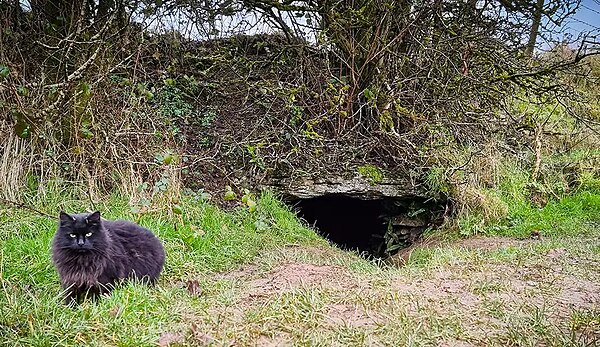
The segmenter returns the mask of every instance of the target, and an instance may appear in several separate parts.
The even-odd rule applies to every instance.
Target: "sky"
[[[595,31],[598,35],[598,40],[600,40],[600,0],[582,0],[580,7],[577,13],[565,23],[564,28],[568,31],[574,33],[579,33],[583,31]]]
[[[600,42],[600,0],[581,0],[580,6],[576,14],[567,20],[560,28],[556,28],[557,33],[552,36],[552,41],[561,41],[564,37],[569,41],[575,41],[578,36],[583,32],[591,32],[596,35],[596,42]],[[240,18],[225,20],[221,23],[222,29],[229,30],[236,26],[233,22],[241,20]],[[186,36],[195,36],[194,29],[188,25],[172,25],[182,31],[192,30]],[[252,33],[269,31],[259,25],[245,31]],[[30,8],[29,4],[29,0],[18,0],[25,10]],[[256,22],[256,18],[242,18],[243,23]],[[174,24],[182,19],[172,18],[166,21]],[[547,43],[538,42],[538,45],[545,46],[549,44]],[[565,37],[564,31],[568,33],[568,37]],[[150,27],[156,27],[151,24]]]
[[[556,27],[549,41],[539,38],[538,45],[538,49],[545,50],[554,46],[556,42],[567,41],[573,46],[580,46],[576,43],[581,43],[580,37],[581,33],[591,33],[596,35],[596,42],[600,41],[600,0],[582,0],[576,13],[565,21],[561,27]],[[270,25],[259,20],[256,13],[243,15],[242,19],[239,14],[234,18],[226,18],[220,22],[220,34],[227,36],[235,31],[240,30],[248,34],[252,34],[270,31]],[[199,38],[206,36],[199,33],[197,28],[189,22],[182,25],[180,24],[178,30],[184,33],[184,36]],[[312,43],[315,39],[309,34],[306,38]],[[165,21],[172,24],[179,22],[174,19]],[[296,21],[301,20],[302,22],[303,18],[295,18]],[[161,24],[165,24],[164,18]]]
[[[563,22],[560,27],[546,25],[545,28],[551,30],[551,32],[546,31],[538,38],[536,50],[541,52],[549,50],[555,47],[556,43],[565,42],[574,49],[581,47],[583,34],[587,35],[586,39],[591,41],[600,42],[600,0],[582,0],[576,13]],[[598,49],[600,44],[593,45],[585,44],[586,49]]]

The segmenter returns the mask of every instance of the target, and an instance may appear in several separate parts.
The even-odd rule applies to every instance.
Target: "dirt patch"
[[[317,247],[293,245],[288,245],[278,249],[269,251],[264,257],[271,259],[272,263],[279,264],[277,267],[268,271],[269,264],[260,264],[255,263],[245,264],[234,270],[224,273],[216,274],[215,278],[219,280],[229,280],[246,282],[281,272],[288,277],[299,277],[289,273],[297,268],[301,272],[308,272],[312,274],[312,277],[322,272],[345,272],[343,268],[330,265],[332,259],[341,255],[346,255],[343,251],[329,247]],[[285,270],[282,269],[289,265],[289,269]],[[296,282],[297,278],[291,282]]]
[[[600,308],[600,283],[575,277],[561,271],[560,267],[553,263],[558,261],[568,253],[561,249],[548,251],[547,262],[542,265],[514,266],[507,264],[490,263],[485,266],[471,269],[449,268],[432,274],[428,277],[409,281],[402,277],[391,281],[391,287],[402,296],[416,302],[425,302],[433,309],[440,312],[460,310],[464,316],[472,315],[474,318],[481,314],[482,304],[494,301],[502,303],[504,310],[516,312],[526,305],[548,308],[550,317],[568,317],[573,310]],[[409,307],[409,312],[414,311]]]
[[[350,345],[377,345],[378,341],[400,341],[408,335],[422,343],[435,335],[437,345],[457,346],[468,345],[504,345],[512,338],[507,332],[511,331],[526,338],[515,344],[528,345],[532,318],[539,319],[549,334],[570,334],[571,318],[576,311],[595,312],[600,305],[600,284],[597,280],[598,260],[582,258],[576,249],[560,247],[533,250],[527,257],[506,258],[481,255],[460,257],[434,267],[385,268],[366,272],[354,272],[336,257],[346,256],[347,265],[353,259],[346,254],[309,247],[289,247],[275,251],[256,262],[216,276],[231,282],[234,296],[222,303],[195,313],[203,316],[202,320],[192,317],[188,321],[199,321],[204,330],[220,342],[229,341],[233,335],[240,345],[286,346],[311,338],[315,344],[334,345],[343,339]],[[530,247],[536,240],[522,240],[499,237],[478,237],[453,243],[436,244],[432,247],[451,248],[452,255],[458,249],[493,250],[503,247]],[[530,338],[541,342],[546,335],[538,334]],[[194,292],[195,283],[188,283],[188,291]],[[305,291],[319,295],[304,297]],[[226,335],[222,331],[222,327],[229,327]],[[360,341],[362,335],[370,337]],[[444,327],[456,327],[452,331]],[[280,295],[289,293],[302,295]]]
[[[469,283],[466,279],[459,278],[446,273],[435,274],[433,278],[429,279],[420,279],[409,282],[402,278],[392,281],[391,287],[402,296],[408,299],[408,301],[417,303],[422,302],[426,302],[434,308],[444,310],[447,302],[452,302],[464,308],[477,306],[482,300],[470,290]],[[413,311],[409,306],[408,308],[409,313]],[[418,305],[411,307],[415,309]]]
[[[325,284],[329,287],[334,288],[341,288],[348,285],[348,281],[349,277],[346,269],[338,266],[322,265],[317,265],[302,263],[285,263],[264,274],[259,278],[251,280],[247,283],[247,291],[249,297],[257,297],[275,294],[280,292],[289,291],[302,286],[311,286]]]
[[[293,345],[292,340],[287,334],[280,333],[273,336],[269,336],[261,335],[256,341],[256,346],[273,347],[288,346]]]
[[[472,250],[494,250],[511,246],[522,246],[532,241],[528,239],[524,240],[506,237],[471,237],[471,238],[460,240],[453,244],[454,248],[455,247]]]
[[[182,333],[176,332],[164,332],[166,333],[162,333],[158,341],[158,346],[161,347],[168,347],[172,346],[179,345],[184,342],[185,338],[185,337]]]
[[[450,340],[452,341],[445,341],[439,344],[441,345],[438,346],[443,347],[468,347],[473,346],[473,344],[468,342],[454,339]]]
[[[379,324],[381,320],[376,314],[368,314],[362,308],[345,304],[337,304],[328,306],[326,320],[331,326],[340,325],[355,327],[359,327]]]
[[[235,270],[217,275],[217,279],[233,280],[240,279],[247,279],[261,272],[258,266],[254,264],[247,264],[241,266]]]
[[[560,284],[562,290],[556,300],[561,304],[566,306],[570,309],[575,308],[595,308],[600,307],[600,285],[591,281],[575,278],[577,277],[569,276],[563,279]]]
[[[551,250],[547,252],[546,256],[553,259],[558,258],[564,257],[564,256],[568,255],[568,250],[564,248],[558,248],[554,249],[551,249]]]

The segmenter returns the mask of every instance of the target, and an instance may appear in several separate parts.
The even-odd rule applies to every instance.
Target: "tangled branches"
[[[557,23],[575,10],[577,2],[554,0],[540,7],[538,2],[470,1],[307,0],[301,1],[241,0],[134,2],[107,0],[78,3],[54,0],[45,2],[33,1],[28,11],[18,2],[0,2],[0,20],[5,28],[0,35],[0,91],[2,111],[8,115],[0,124],[6,146],[20,155],[29,151],[28,162],[15,165],[40,176],[59,176],[108,187],[125,176],[138,184],[156,173],[153,168],[155,154],[166,149],[185,153],[189,181],[207,185],[208,177],[252,179],[255,184],[268,177],[334,174],[353,175],[356,166],[369,162],[393,175],[419,176],[429,168],[447,160],[447,148],[482,144],[493,134],[508,134],[520,144],[519,129],[536,129],[537,139],[546,131],[528,117],[514,114],[506,106],[517,98],[569,103],[574,89],[557,78],[562,71],[584,63],[587,56],[597,54],[597,43],[585,37],[581,45],[558,61],[542,57],[532,59],[531,41],[545,30],[543,17]],[[16,157],[4,149],[2,157],[6,163]],[[162,32],[161,24],[182,25]],[[105,173],[120,171],[118,180]],[[254,35],[262,27],[268,34]],[[10,175],[12,181],[25,175]]]

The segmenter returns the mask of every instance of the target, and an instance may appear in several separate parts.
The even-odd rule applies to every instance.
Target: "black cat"
[[[164,249],[160,241],[148,230],[136,224],[126,221],[112,221],[102,220],[99,212],[88,214],[76,214],[70,215],[61,211],[59,218],[59,226],[52,243],[52,258],[59,274],[62,286],[65,290],[67,295],[65,299],[66,303],[80,302],[86,296],[96,297],[98,294],[109,293],[120,280],[129,279],[136,279],[153,284],[157,279],[163,267],[165,259]]]

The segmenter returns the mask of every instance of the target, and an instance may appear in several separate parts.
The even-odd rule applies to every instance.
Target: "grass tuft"
[[[73,309],[62,305],[58,277],[50,261],[50,243],[57,221],[21,210],[0,206],[0,345],[15,346],[155,346],[165,335],[185,346],[208,345],[398,345],[409,346],[440,345],[582,345],[598,342],[598,313],[590,296],[599,290],[598,256],[600,249],[598,229],[600,193],[583,189],[539,208],[529,204],[514,182],[492,193],[508,206],[506,218],[482,226],[482,233],[524,237],[534,228],[543,232],[542,240],[515,240],[489,248],[466,248],[458,241],[415,249],[405,267],[399,268],[366,260],[352,253],[333,248],[322,238],[302,224],[289,209],[269,193],[262,194],[254,212],[241,208],[226,212],[205,201],[184,195],[179,202],[182,214],[166,214],[159,211],[142,213],[139,223],[153,230],[164,242],[168,254],[165,271],[155,288],[130,282],[95,302],[88,301]],[[29,200],[37,209],[53,212],[59,203],[72,212],[88,209],[88,202],[57,195],[45,200]],[[98,206],[106,218],[136,219],[127,200],[114,195]]]

